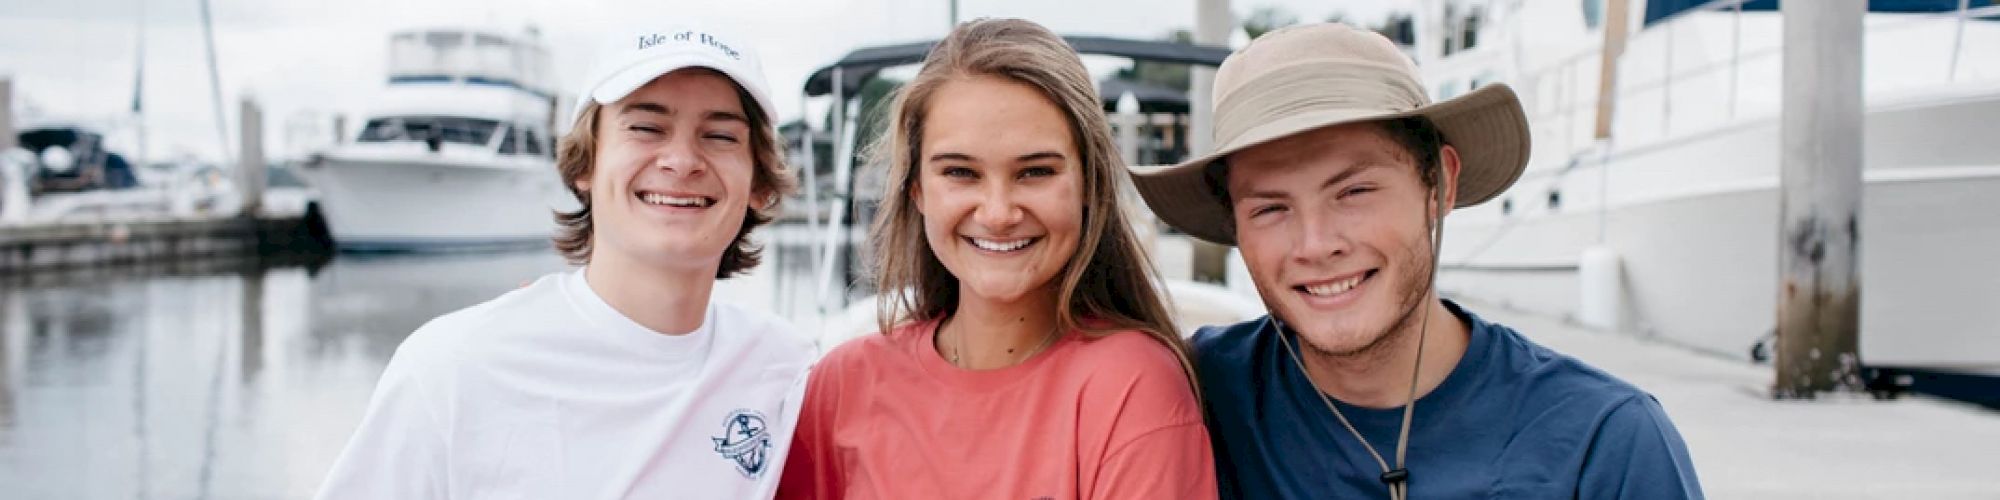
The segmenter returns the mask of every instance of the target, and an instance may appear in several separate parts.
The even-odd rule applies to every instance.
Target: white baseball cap
[[[611,38],[602,46],[572,109],[568,123],[575,124],[590,101],[605,104],[614,103],[660,76],[676,70],[693,67],[713,69],[727,76],[751,95],[768,123],[776,124],[776,115],[756,52],[741,38],[729,33],[691,23],[625,30]]]

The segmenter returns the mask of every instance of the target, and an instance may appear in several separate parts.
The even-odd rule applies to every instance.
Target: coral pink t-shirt
[[[994,370],[964,370],[949,363],[934,350],[931,340],[937,321],[901,325],[888,334],[862,337],[835,348],[813,369],[777,499],[1211,499],[1217,495],[1212,454],[1199,406],[1176,358],[1168,347],[1135,330],[1093,337],[1074,331],[1022,364]]]

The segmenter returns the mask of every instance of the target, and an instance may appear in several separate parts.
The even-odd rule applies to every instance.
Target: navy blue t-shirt
[[[1407,451],[1411,499],[1515,498],[1532,499],[1579,498],[1674,499],[1703,498],[1683,441],[1654,397],[1608,374],[1532,342],[1508,327],[1487,322],[1446,300],[1446,307],[1470,327],[1467,351],[1439,387],[1418,400]],[[1279,341],[1297,341],[1296,335],[1281,334],[1269,316],[1238,324],[1200,329],[1193,341],[1198,372],[1206,402],[1223,499],[1388,498],[1380,466],[1336,419]],[[1362,408],[1333,401],[1391,466],[1403,410]]]

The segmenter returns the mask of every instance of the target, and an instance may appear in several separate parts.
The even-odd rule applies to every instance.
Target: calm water
[[[250,267],[73,273],[0,277],[0,499],[230,499],[310,497],[355,426],[382,368],[403,337],[432,317],[492,298],[547,273],[569,269],[550,251],[500,254],[366,257],[341,255],[315,272],[303,267]],[[717,295],[796,318],[813,309],[811,261],[802,229],[780,227],[767,233],[773,240],[757,273],[721,283]]]

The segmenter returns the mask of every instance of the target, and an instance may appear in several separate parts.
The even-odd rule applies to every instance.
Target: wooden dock
[[[331,238],[316,213],[310,211],[302,217],[274,218],[230,217],[226,218],[80,221],[24,225],[0,225],[0,275],[90,266],[122,265],[170,260],[231,259],[249,258],[268,259],[312,258],[332,252]]]

